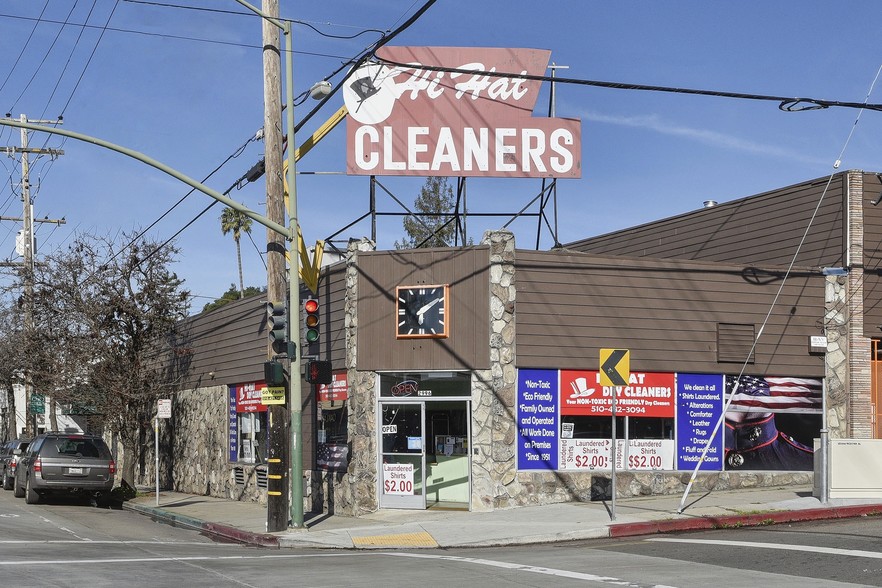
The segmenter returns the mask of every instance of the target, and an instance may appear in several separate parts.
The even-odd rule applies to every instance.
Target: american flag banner
[[[736,391],[728,410],[744,412],[774,412],[819,413],[822,409],[823,385],[821,379],[813,379],[789,377],[770,377],[748,376],[726,376],[726,399]]]
[[[348,455],[349,449],[348,444],[342,443],[324,443],[318,445],[316,462],[318,469],[328,471],[345,471],[348,467]]]

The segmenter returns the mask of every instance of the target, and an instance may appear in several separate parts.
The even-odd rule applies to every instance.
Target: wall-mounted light
[[[882,202],[882,193],[881,191],[879,195],[875,200],[871,201],[871,205],[876,206]],[[876,177],[880,180],[880,183],[882,183],[882,173],[875,173]]]

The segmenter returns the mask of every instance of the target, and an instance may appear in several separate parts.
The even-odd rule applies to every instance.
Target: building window
[[[249,464],[260,464],[265,462],[268,442],[267,407],[261,403],[262,390],[266,385],[262,382],[256,382],[229,386],[229,419],[228,456],[230,462]]]

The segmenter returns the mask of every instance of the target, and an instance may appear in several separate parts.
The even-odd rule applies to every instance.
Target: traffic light
[[[306,378],[307,382],[315,384],[330,384],[332,381],[332,365],[330,361],[316,360],[307,362],[306,371]]]
[[[314,298],[306,298],[303,303],[303,316],[304,330],[303,334],[304,346],[307,355],[318,355],[320,334],[320,306],[318,300]]]
[[[268,302],[266,306],[267,312],[268,334],[274,352],[278,354],[284,354],[288,353],[288,312],[285,302]]]
[[[283,365],[276,361],[268,361],[264,363],[264,380],[267,386],[283,386],[285,382]]]

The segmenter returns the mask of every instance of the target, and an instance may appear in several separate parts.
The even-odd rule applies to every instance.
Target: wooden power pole
[[[28,129],[21,128],[21,148],[7,147],[7,153],[11,154],[20,153],[22,169],[21,194],[23,206],[22,229],[20,244],[20,253],[22,257],[23,299],[23,321],[25,337],[29,340],[34,330],[34,310],[33,302],[34,286],[35,248],[33,207],[30,188],[30,154],[58,156],[64,153],[60,150],[29,147]],[[32,409],[31,404],[34,391],[29,366],[24,365],[25,405],[27,435],[36,435],[36,415]],[[61,124],[60,120],[41,120],[29,121],[23,113],[20,117],[22,123],[30,122],[42,124]],[[49,221],[60,224],[65,221]]]
[[[282,132],[280,34],[279,28],[267,19],[263,17],[264,120],[265,166],[266,190],[266,218],[284,226],[285,218],[282,154],[283,156],[283,136]],[[268,427],[269,441],[268,454],[267,531],[272,532],[288,529],[290,483],[303,483],[299,480],[289,480],[289,417],[286,405],[273,404],[268,407],[269,419]],[[283,236],[268,228],[267,233],[267,298],[269,302],[278,303],[288,300],[285,252],[286,244]],[[279,18],[279,0],[262,0],[262,12],[267,16]],[[299,320],[299,309],[289,309],[288,320]],[[272,345],[268,344],[268,359],[274,359]],[[300,375],[289,373],[288,388],[290,388],[290,378]]]

